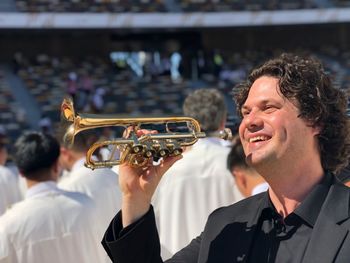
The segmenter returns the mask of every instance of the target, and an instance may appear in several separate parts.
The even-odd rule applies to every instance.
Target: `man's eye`
[[[248,111],[242,111],[242,115],[243,117],[249,115],[250,112]]]
[[[273,105],[266,105],[264,108],[265,112],[271,112],[276,110],[276,107]]]

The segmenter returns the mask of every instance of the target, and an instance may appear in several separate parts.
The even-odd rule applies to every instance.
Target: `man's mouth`
[[[266,141],[270,139],[272,137],[266,136],[256,136],[249,139],[250,144],[251,143],[263,141]]]

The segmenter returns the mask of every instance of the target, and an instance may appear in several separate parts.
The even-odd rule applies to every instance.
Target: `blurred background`
[[[350,1],[341,0],[174,0],[0,0],[0,132],[7,135],[10,145],[25,130],[42,130],[54,133],[60,122],[60,105],[64,96],[68,94],[74,98],[75,107],[78,112],[105,113],[123,116],[147,116],[182,115],[182,101],[191,90],[201,88],[217,88],[226,95],[229,109],[228,126],[235,130],[238,122],[232,97],[232,88],[246,76],[252,68],[268,58],[285,51],[294,51],[313,54],[322,60],[339,89],[350,90]]]

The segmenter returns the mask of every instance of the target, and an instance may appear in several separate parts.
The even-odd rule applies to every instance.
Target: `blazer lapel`
[[[264,198],[264,194],[260,194],[259,196],[251,198],[249,204],[245,204],[239,208],[235,207],[235,212],[228,210],[227,211],[230,215],[221,215],[220,218],[223,222],[215,225],[220,225],[225,227],[217,229],[214,225],[205,231],[204,238],[210,242],[204,242],[203,246],[207,246],[207,248],[201,251],[206,251],[200,255],[198,262],[216,263],[217,262],[223,263],[230,262],[247,262],[250,247],[253,241],[254,235],[257,228],[258,220],[262,210],[261,205]],[[239,210],[239,214],[235,213]]]
[[[263,208],[262,205],[267,201],[265,200],[269,198],[267,192],[263,194],[263,198],[262,198],[255,203],[256,207],[255,209],[249,209],[245,211],[247,213],[242,213],[241,216],[241,220],[237,220],[242,222],[246,221],[246,227],[244,228],[244,232],[242,236],[238,236],[236,237],[239,244],[240,250],[240,255],[237,255],[235,263],[236,262],[247,262],[250,248],[251,248],[254,236],[257,230],[259,221]],[[251,216],[252,211],[256,210],[254,211],[256,211],[253,217],[252,214]],[[248,221],[243,219],[247,219],[248,217]],[[244,236],[244,238],[241,237]]]
[[[334,258],[336,255],[344,240],[348,234],[348,230],[341,226],[341,222],[349,218],[349,191],[343,186],[335,184],[330,189],[324,204],[322,207],[314,228],[311,238],[304,257],[303,263],[315,262],[324,263],[334,262]]]

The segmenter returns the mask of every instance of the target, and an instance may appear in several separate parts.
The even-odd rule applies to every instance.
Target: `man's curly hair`
[[[241,109],[247,98],[250,89],[255,80],[263,76],[277,77],[281,94],[297,106],[300,112],[299,116],[310,123],[315,126],[321,127],[321,131],[318,138],[322,164],[324,169],[335,173],[347,165],[349,159],[350,131],[349,120],[346,113],[347,103],[347,98],[341,90],[333,86],[329,77],[325,72],[323,67],[318,59],[310,57],[303,57],[292,54],[288,54],[284,53],[278,57],[268,61],[261,66],[252,71],[245,82],[237,85],[234,89],[234,98],[236,101],[238,114],[241,114]]]

